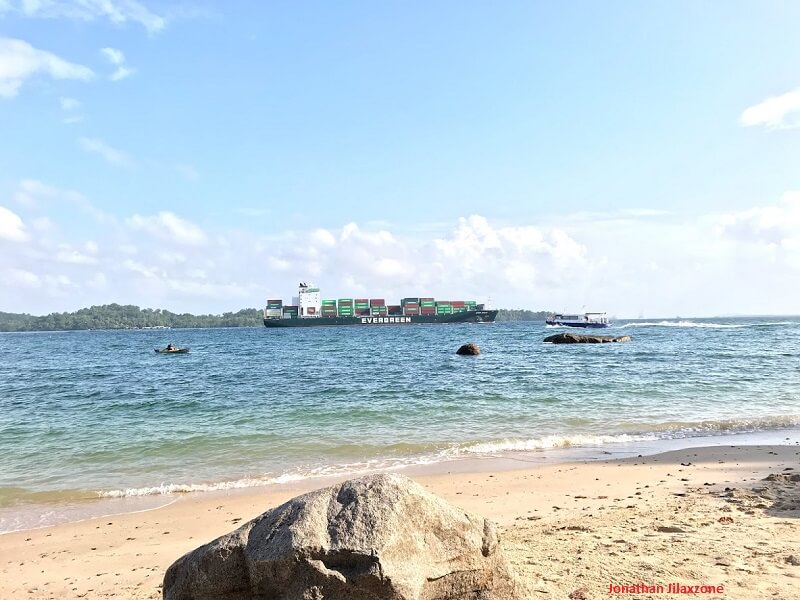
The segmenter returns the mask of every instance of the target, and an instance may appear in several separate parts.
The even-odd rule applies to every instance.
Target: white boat
[[[582,315],[576,314],[553,314],[545,321],[547,325],[554,326],[560,326],[586,328],[601,328],[608,327],[609,323],[606,313],[594,312],[587,312]]]

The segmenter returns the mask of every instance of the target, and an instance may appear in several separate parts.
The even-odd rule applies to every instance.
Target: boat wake
[[[690,328],[713,329],[735,329],[770,326],[796,325],[800,323],[793,321],[767,322],[760,322],[733,324],[707,322],[685,321],[669,321],[668,320],[655,322],[640,322],[626,323],[618,325],[619,328],[652,327],[671,327]]]

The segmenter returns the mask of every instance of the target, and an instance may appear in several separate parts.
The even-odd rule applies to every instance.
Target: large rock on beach
[[[614,337],[612,336],[603,336],[569,333],[561,333],[553,335],[547,337],[542,341],[556,344],[593,343],[630,342],[632,337],[626,335]]]
[[[474,343],[465,343],[457,350],[456,354],[461,355],[480,355],[480,349],[478,345]]]
[[[393,473],[362,477],[302,495],[268,511],[234,531],[188,553],[169,566],[163,582],[164,600],[242,600],[256,598],[271,600],[521,600],[522,595],[500,546],[494,523],[454,507],[407,478]]]

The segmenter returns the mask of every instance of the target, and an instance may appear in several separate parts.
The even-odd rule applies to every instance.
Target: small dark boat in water
[[[153,350],[155,353],[164,354],[182,354],[189,353],[190,349],[188,348],[165,348],[163,349],[157,348]]]

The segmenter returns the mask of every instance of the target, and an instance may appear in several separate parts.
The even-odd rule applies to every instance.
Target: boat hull
[[[270,328],[329,326],[368,326],[391,325],[436,324],[459,323],[484,323],[495,322],[498,310],[477,310],[475,311],[466,311],[449,315],[414,315],[375,317],[371,316],[337,317],[298,318],[264,318],[264,326]]]
[[[545,320],[546,325],[555,326],[559,326],[581,328],[604,328],[608,327],[608,323],[582,322],[577,323],[563,322],[561,321]]]

